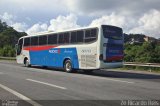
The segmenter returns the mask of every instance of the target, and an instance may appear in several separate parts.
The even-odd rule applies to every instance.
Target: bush
[[[160,46],[155,44],[155,43],[144,42],[142,45],[138,45],[134,44],[133,45],[129,44],[125,44],[125,52],[124,50],[125,54],[124,61],[129,62],[134,62],[149,63],[160,63]]]
[[[12,46],[8,45],[6,46],[5,46],[2,48],[0,48],[0,56],[7,57],[15,57],[15,50]]]

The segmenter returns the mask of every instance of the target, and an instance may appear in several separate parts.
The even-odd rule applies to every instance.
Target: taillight
[[[103,54],[100,54],[99,59],[99,60],[103,60]]]

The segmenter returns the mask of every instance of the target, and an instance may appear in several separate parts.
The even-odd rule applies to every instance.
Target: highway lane
[[[0,84],[1,84],[15,91],[32,100],[44,105],[40,100],[128,100],[128,99],[133,100],[160,100],[160,75],[155,75],[143,74],[123,72],[116,71],[112,71],[96,70],[94,73],[90,74],[86,74],[80,71],[79,73],[66,73],[62,71],[58,71],[54,69],[45,69],[38,67],[27,68],[17,64],[13,62],[4,61],[0,61]],[[14,94],[12,95],[9,91],[5,90],[5,91],[7,93],[0,93],[0,97],[4,97],[6,94],[5,98],[10,100],[13,95],[13,97],[17,96]],[[21,99],[23,98],[19,97],[17,98]],[[120,104],[119,101],[117,104],[121,105]],[[93,101],[91,102],[88,103],[94,103]],[[2,92],[4,91],[4,88],[3,91],[0,90]],[[1,86],[0,89],[2,89]]]

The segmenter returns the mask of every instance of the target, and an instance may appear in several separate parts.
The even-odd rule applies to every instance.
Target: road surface
[[[60,106],[68,104],[68,106],[73,106],[77,105],[81,106],[83,105],[92,106],[96,106],[103,105],[101,106],[122,105],[128,105],[122,103],[132,103],[132,101],[127,100],[154,100],[149,103],[154,102],[156,106],[160,106],[160,102],[155,100],[160,100],[160,75],[143,74],[137,73],[124,72],[107,70],[97,70],[90,74],[86,74],[81,71],[77,73],[68,73],[58,70],[50,68],[45,69],[38,67],[27,68],[22,65],[19,65],[14,62],[0,61],[0,101],[1,99],[0,105],[6,106],[5,103],[19,105],[24,105],[29,106],[33,105],[42,106],[49,106],[55,105]]]

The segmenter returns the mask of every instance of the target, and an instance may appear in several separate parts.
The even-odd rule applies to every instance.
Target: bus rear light
[[[108,61],[113,61],[122,60],[123,58],[123,56],[112,56],[112,57],[105,59]]]
[[[99,60],[103,60],[103,54],[100,54],[99,59]]]

